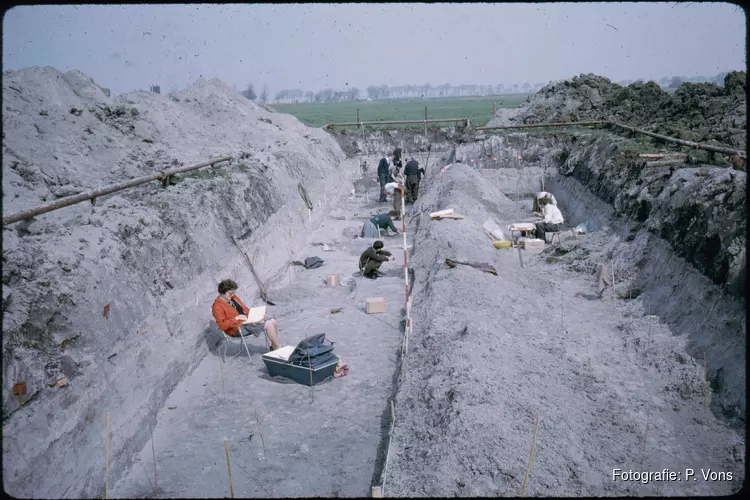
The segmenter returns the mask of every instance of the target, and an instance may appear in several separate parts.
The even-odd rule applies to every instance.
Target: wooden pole
[[[496,102],[493,102],[493,117],[495,116],[497,111]]]
[[[167,176],[189,171],[201,168],[225,161],[231,160],[233,156],[225,156],[190,166],[182,167],[163,171],[143,177],[139,177],[126,182],[114,185],[59,199],[52,203],[6,216],[3,217],[3,225],[7,225],[13,223],[39,215],[75,204],[86,201],[143,184],[151,181],[164,179]]]
[[[227,461],[228,473],[229,483],[230,497],[234,499],[234,494],[232,477],[232,473],[230,459],[228,443],[228,440],[224,440],[224,444],[226,460]]]
[[[268,465],[266,449],[262,432],[260,425],[259,418],[256,410],[254,408],[254,412],[258,429],[258,430],[261,440],[264,453],[264,459],[266,463],[266,465]]]
[[[575,126],[583,126],[604,125],[608,123],[604,121],[583,121],[581,122],[557,122],[538,124],[503,125],[478,127],[474,130],[495,130],[523,128],[535,128],[552,127]]]
[[[153,425],[151,428],[151,438],[152,456],[154,467],[155,482],[154,487],[155,497],[158,498],[158,481],[156,469],[155,450],[153,436]]]
[[[537,436],[539,424],[539,415],[537,415],[536,420],[535,429],[531,446],[529,459],[523,485],[521,496],[524,497],[526,496],[526,491],[529,477],[531,469],[534,452]]]
[[[358,125],[358,128],[362,128],[360,117],[360,112],[359,108],[357,108],[356,113],[356,117]]]
[[[425,131],[425,137],[427,137],[427,124],[428,116],[427,107],[425,104],[424,113]]]
[[[401,208],[402,230],[403,240],[404,262],[405,291],[405,304],[408,304],[409,298],[409,289],[408,266],[408,256],[407,239],[406,235],[407,231],[407,227],[405,213],[405,194],[402,190],[401,195]]]
[[[704,412],[708,413],[707,412],[708,404],[708,386],[707,367],[707,363],[706,354],[704,350]]]
[[[652,137],[660,140],[674,143],[694,148],[701,149],[712,152],[729,155],[737,155],[741,157],[746,157],[746,151],[698,143],[658,134],[622,124],[614,121],[608,121],[607,124],[614,126],[630,131],[634,133],[638,133]]]
[[[105,493],[105,498],[109,499],[109,459],[110,437],[110,414],[108,411],[106,414],[106,433],[105,440],[106,458]]]
[[[686,163],[686,159],[668,159],[666,160],[649,161],[645,162],[645,167],[651,167],[666,166],[684,164]]]

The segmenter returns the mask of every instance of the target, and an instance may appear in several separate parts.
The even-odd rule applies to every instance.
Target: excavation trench
[[[724,494],[737,491],[743,480],[745,399],[744,210],[745,173],[703,165],[684,165],[675,171],[634,168],[633,141],[592,132],[568,134],[510,134],[464,140],[458,145],[435,138],[428,176],[412,213],[453,208],[466,219],[435,221],[422,214],[414,223],[415,242],[409,265],[415,275],[412,316],[414,326],[397,391],[397,419],[382,489],[387,496],[516,495],[521,492],[536,415],[541,417],[540,436],[529,487],[532,494],[573,495],[632,494]],[[542,252],[522,251],[523,267],[515,250],[495,250],[480,227],[489,216],[502,226],[531,218],[531,196],[542,187],[554,193],[570,227],[583,223],[588,232]],[[626,483],[612,481],[612,470],[685,470],[699,463],[704,470],[723,471],[724,481]],[[425,138],[399,133],[368,136],[362,144],[384,152],[398,146],[423,162]],[[499,271],[496,277],[465,265],[451,270],[444,263],[445,258],[490,263]],[[613,271],[615,284],[598,297],[596,271],[600,264]],[[687,238],[698,250],[682,243]],[[718,241],[708,248],[703,240]]]
[[[386,244],[397,259],[382,268],[386,275],[375,281],[361,279],[357,270],[358,255],[374,240],[358,238],[364,220],[379,208],[374,196],[347,194],[321,210],[319,224],[309,229],[302,249],[289,256],[290,261],[318,255],[325,263],[315,270],[293,265],[269,281],[269,298],[277,305],[269,307],[269,314],[278,319],[282,344],[295,345],[307,335],[322,333],[335,344],[335,350],[350,367],[348,376],[323,382],[311,388],[287,380],[269,377],[260,356],[265,350],[263,338],[250,339],[250,360],[239,345],[228,345],[226,363],[222,362],[221,336],[215,327],[207,329],[203,348],[210,352],[189,375],[179,382],[158,414],[154,431],[154,455],[148,442],[135,457],[135,463],[115,485],[112,494],[123,498],[152,496],[155,455],[160,497],[225,497],[229,490],[223,441],[228,439],[233,475],[233,490],[238,497],[343,496],[369,496],[374,472],[383,463],[382,435],[387,431],[401,336],[404,295],[402,237],[385,238]],[[371,297],[385,297],[388,310],[382,314],[365,314],[365,300]],[[225,268],[224,275],[237,276],[242,288],[252,279],[246,268]],[[326,286],[325,277],[332,273],[340,273],[342,286]],[[257,302],[257,295],[249,294],[245,303]],[[351,161],[343,172],[356,174]]]

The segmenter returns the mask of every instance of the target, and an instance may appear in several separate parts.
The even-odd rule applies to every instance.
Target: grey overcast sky
[[[50,65],[62,71],[79,69],[116,94],[160,84],[164,92],[174,87],[181,89],[201,76],[216,77],[243,90],[252,81],[257,91],[267,83],[272,96],[280,89],[297,88],[316,91],[328,87],[342,90],[348,85],[363,89],[372,84],[485,84],[542,83],[590,72],[614,79],[658,79],[664,76],[711,76],[724,71],[745,69],[745,11],[730,3],[669,3],[389,4],[269,4],[17,6],[7,11],[3,21],[3,70]]]

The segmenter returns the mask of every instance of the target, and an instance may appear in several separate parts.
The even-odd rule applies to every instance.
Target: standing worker
[[[387,194],[393,195],[393,211],[396,212],[398,218],[400,216],[402,205],[402,198],[404,194],[404,187],[397,182],[391,182],[385,185],[385,190]]]
[[[396,148],[392,154],[394,167],[394,173],[393,177],[394,181],[398,176],[401,168],[403,166],[402,161],[402,148]]]
[[[404,168],[406,195],[406,203],[414,203],[418,197],[419,185],[425,169],[420,167],[418,162],[412,157],[406,164]]]
[[[379,202],[386,202],[386,195],[385,186],[389,181],[389,173],[392,162],[392,154],[390,153],[381,159],[378,166],[377,173],[380,186],[380,193]]]
[[[378,276],[384,274],[378,270],[382,263],[389,260],[395,260],[395,259],[390,252],[383,249],[384,245],[382,241],[378,240],[361,254],[359,261],[359,269],[364,277],[371,279],[376,279]]]

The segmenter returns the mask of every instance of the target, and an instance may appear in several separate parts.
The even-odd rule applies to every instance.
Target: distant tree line
[[[283,89],[276,92],[275,97],[276,102],[286,102],[290,103],[301,102],[331,102],[354,101],[362,99],[373,100],[417,99],[428,98],[473,97],[483,97],[495,95],[516,94],[526,94],[536,92],[546,84],[525,82],[525,83],[502,84],[490,85],[467,84],[457,85],[445,84],[434,86],[428,83],[421,85],[403,85],[399,86],[373,85],[367,87],[364,94],[356,87],[340,90],[329,88],[316,92],[308,91],[301,89]],[[666,76],[659,79],[658,84],[665,88],[677,88],[684,82],[711,82],[722,86],[727,73],[723,72],[712,77],[698,76],[691,77],[673,76]],[[249,99],[255,101],[267,102],[269,98],[269,92],[267,84],[263,86],[259,96],[255,91],[254,86],[251,82],[244,91],[239,92]],[[621,85],[626,86],[636,82],[645,82],[645,79],[631,80],[627,79],[616,82]]]

